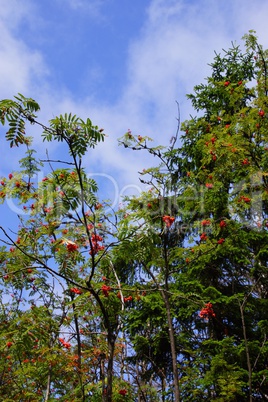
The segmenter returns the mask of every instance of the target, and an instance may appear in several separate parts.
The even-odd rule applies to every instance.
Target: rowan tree
[[[120,338],[121,318],[124,313],[124,294],[113,264],[112,250],[117,244],[116,225],[106,213],[105,205],[100,203],[97,196],[98,184],[87,175],[83,166],[83,157],[88,150],[95,147],[105,137],[102,129],[92,125],[90,119],[84,120],[72,114],[66,114],[52,119],[47,126],[37,121],[38,103],[20,94],[13,100],[4,100],[0,103],[2,124],[9,124],[6,137],[11,146],[26,146],[25,157],[20,160],[20,170],[11,172],[1,180],[1,201],[10,198],[16,200],[21,209],[16,234],[1,226],[2,315],[1,348],[3,365],[0,388],[1,397],[13,400],[48,400],[115,401],[121,401],[126,394],[130,394],[131,386],[117,369],[121,363],[121,356],[124,345]],[[69,159],[53,160],[48,156],[42,163],[35,155],[31,138],[26,136],[27,124],[42,125],[44,142],[57,141],[69,151]]]
[[[263,50],[254,33],[244,36],[245,50],[234,44],[222,54],[216,53],[207,82],[194,87],[194,93],[188,96],[198,115],[184,122],[168,147],[151,146],[150,138],[127,132],[120,142],[127,148],[147,152],[159,159],[159,165],[143,171],[140,180],[147,186],[141,196],[126,198],[122,207],[112,215],[107,213],[106,204],[97,198],[97,183],[87,176],[83,163],[83,156],[105,138],[102,130],[72,114],[55,117],[45,126],[36,117],[40,105],[20,95],[14,99],[0,102],[1,122],[9,126],[6,137],[11,146],[26,146],[26,152],[19,169],[2,178],[0,199],[14,198],[23,209],[16,234],[2,227],[0,261],[2,274],[1,335],[1,373],[0,394],[6,400],[24,400],[140,401],[260,401],[268,399],[267,368],[267,227],[267,125],[267,51]],[[48,157],[41,163],[32,148],[31,139],[26,136],[27,123],[42,126],[44,141],[56,141],[67,147],[70,159],[55,162]],[[43,171],[41,182],[36,180]]]

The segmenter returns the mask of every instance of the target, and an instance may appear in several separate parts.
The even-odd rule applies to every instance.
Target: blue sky
[[[133,153],[118,146],[116,140],[130,128],[134,133],[153,137],[157,143],[168,145],[176,130],[177,107],[175,102],[179,101],[182,121],[189,117],[191,106],[185,96],[210,73],[208,63],[212,61],[215,50],[219,52],[230,45],[232,40],[242,44],[241,37],[251,29],[255,29],[264,48],[268,48],[267,22],[268,2],[257,0],[134,0],[0,0],[0,25],[1,31],[0,54],[0,98],[10,98],[19,92],[37,100],[41,106],[40,120],[46,123],[50,118],[60,113],[70,112],[78,114],[83,118],[90,117],[93,123],[105,128],[107,140],[86,158],[88,173],[94,173],[96,179],[101,178],[101,182],[108,197],[113,198],[132,192],[136,194],[140,191],[137,172],[154,163],[144,154]],[[1,144],[0,175],[7,174],[17,166],[17,160],[21,154],[20,150],[10,150],[4,141],[4,131],[1,127]],[[40,152],[44,152],[44,146],[40,138],[40,131],[35,127],[31,127],[29,133],[35,136],[35,145]],[[59,146],[50,147],[51,155],[62,153]]]

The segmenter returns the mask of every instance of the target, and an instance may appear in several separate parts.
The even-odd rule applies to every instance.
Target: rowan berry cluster
[[[70,349],[71,345],[70,343],[65,341],[64,338],[59,338],[59,342],[67,349]]]
[[[211,318],[216,316],[215,312],[214,312],[212,303],[208,302],[210,303],[206,303],[204,308],[202,308],[199,314],[199,315],[201,318],[205,318],[206,319]]]
[[[170,228],[173,223],[175,220],[175,218],[168,215],[166,215],[162,217],[162,219],[165,223],[167,228]]]

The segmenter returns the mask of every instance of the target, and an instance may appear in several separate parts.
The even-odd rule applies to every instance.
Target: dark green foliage
[[[176,401],[262,401],[268,394],[268,381],[266,375],[267,349],[267,243],[268,239],[267,224],[267,149],[268,138],[267,75],[268,55],[258,43],[254,35],[245,35],[246,51],[235,45],[221,55],[216,53],[207,82],[194,87],[194,93],[188,96],[198,114],[182,124],[181,147],[160,151],[160,167],[146,170],[150,178],[144,181],[153,186],[153,192],[132,201],[129,206],[132,211],[130,221],[138,217],[148,223],[158,240],[151,248],[147,226],[143,225],[143,278],[149,278],[148,287],[153,283],[160,294],[157,311],[150,310],[142,302],[142,310],[136,309],[128,315],[130,332],[134,346],[136,362],[140,362],[142,350],[147,355],[150,348],[155,357],[165,348],[153,349],[157,345],[154,341],[148,342],[146,334],[148,317],[156,329],[159,317],[162,321],[160,335],[164,325],[170,331],[167,312],[171,313],[176,347],[180,394]],[[162,357],[167,380],[171,362]],[[154,203],[155,193],[158,199],[173,201],[161,202],[161,209]],[[140,261],[139,253],[128,247],[129,252]],[[164,224],[172,216],[176,220],[165,228]],[[126,146],[131,147],[129,133],[126,133]],[[166,340],[171,349],[171,337]],[[137,149],[151,149],[145,145]],[[162,396],[166,392],[162,383]],[[131,242],[137,243],[134,235]]]
[[[37,401],[50,397],[54,400],[108,401],[189,402],[209,401],[226,402],[263,401],[268,399],[268,296],[268,116],[267,85],[268,55],[258,43],[254,33],[250,32],[245,38],[246,50],[234,44],[223,55],[216,53],[207,82],[196,86],[189,98],[198,114],[182,124],[181,145],[175,149],[175,142],[167,149],[149,146],[150,139],[127,132],[120,142],[127,148],[146,151],[159,158],[159,166],[142,171],[141,181],[151,187],[138,197],[126,197],[124,206],[112,218],[97,201],[97,183],[86,175],[81,163],[86,151],[104,139],[104,135],[89,119],[85,121],[72,114],[61,115],[50,121],[49,127],[42,126],[44,140],[64,142],[68,146],[72,168],[54,167],[36,188],[29,181],[42,166],[29,148],[30,140],[24,133],[26,120],[38,125],[34,113],[40,109],[36,102],[21,95],[14,101],[6,100],[1,102],[2,123],[9,123],[7,138],[11,145],[26,144],[27,151],[19,172],[14,172],[1,181],[1,203],[7,197],[18,198],[31,216],[21,220],[16,239],[1,227],[4,238],[0,253],[0,265],[2,272],[1,292],[3,297],[11,297],[11,304],[2,302],[0,316],[2,326],[1,361],[3,368],[0,396]],[[55,292],[55,280],[61,292]],[[68,334],[68,342],[60,337]],[[38,337],[38,348],[33,345]]]

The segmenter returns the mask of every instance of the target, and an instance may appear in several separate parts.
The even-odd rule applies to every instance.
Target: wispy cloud
[[[180,104],[182,120],[187,119],[191,110],[190,103],[185,99],[185,94],[192,91],[193,86],[201,82],[209,73],[208,63],[212,61],[215,50],[219,51],[229,46],[232,40],[240,41],[241,36],[250,29],[256,29],[262,43],[267,47],[266,29],[268,10],[268,2],[245,0],[218,2],[211,0],[202,0],[190,2],[185,0],[152,0],[147,9],[146,19],[141,30],[131,42],[128,50],[126,80],[121,94],[113,104],[109,104],[100,96],[94,95],[82,98],[63,87],[57,89],[51,85],[46,74],[49,74],[41,48],[33,51],[15,35],[16,24],[19,25],[23,18],[27,18],[33,3],[25,1],[11,0],[12,5],[0,18],[2,38],[0,48],[0,88],[2,96],[10,96],[19,91],[36,98],[44,108],[41,116],[45,121],[58,113],[72,112],[85,117],[90,117],[93,123],[103,125],[109,135],[105,143],[92,152],[88,159],[88,170],[108,174],[112,173],[123,186],[137,183],[137,171],[154,162],[142,153],[134,153],[119,147],[116,140],[129,128],[138,134],[153,136],[157,142],[168,145],[170,137],[174,134],[177,124],[176,99]],[[72,10],[86,10],[100,13],[106,19],[104,1],[68,0],[57,0],[58,3],[67,3]],[[16,9],[16,18],[12,19],[12,8]],[[83,62],[88,63],[89,69],[93,67],[86,58]],[[98,78],[100,73],[97,69],[94,73]],[[32,19],[41,16],[31,14]]]
[[[79,11],[87,12],[87,13],[92,15],[93,16],[100,16],[101,14],[101,8],[104,6],[105,2],[104,0],[89,0],[91,1],[85,0],[57,0],[58,2],[64,6],[68,5],[72,10]]]
[[[33,87],[38,84],[40,79],[44,82],[48,71],[42,55],[40,51],[29,48],[19,37],[17,30],[18,26],[24,23],[29,23],[31,16],[32,8],[29,2],[22,3],[15,0],[11,0],[5,4],[5,6],[1,8],[0,19],[1,42],[0,43],[0,87],[1,97],[9,97],[18,92],[28,93],[29,88]]]

